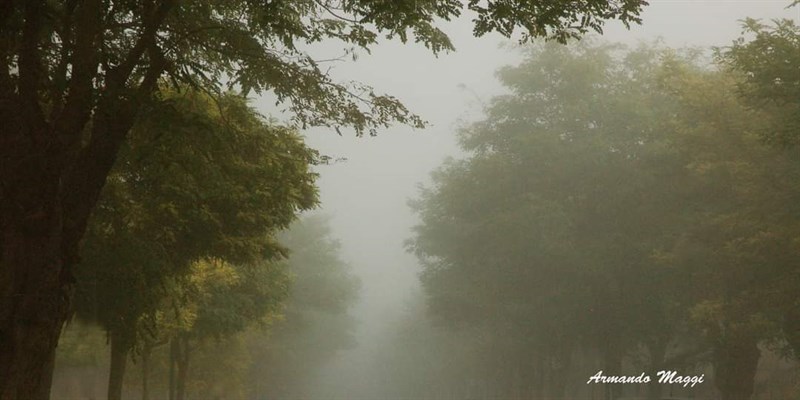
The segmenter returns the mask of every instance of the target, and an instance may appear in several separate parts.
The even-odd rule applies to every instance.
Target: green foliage
[[[593,0],[573,2],[562,2],[547,0],[505,1],[494,1],[484,2],[477,0],[469,0],[468,5],[469,9],[478,12],[474,33],[478,36],[494,31],[510,37],[517,27],[522,28],[522,42],[539,37],[545,37],[554,39],[561,43],[565,43],[570,39],[579,38],[590,30],[601,33],[605,19],[618,19],[628,26],[631,22],[640,23],[639,13],[642,7],[648,4],[646,1],[628,0],[613,2],[602,0]]]
[[[797,67],[800,63],[800,29],[793,20],[786,19],[774,21],[774,25],[770,26],[753,19],[746,19],[743,25],[745,37],[743,36],[734,41],[731,46],[717,50],[717,57],[719,61],[742,76],[742,80],[738,87],[745,102],[752,107],[769,112],[774,118],[759,130],[768,141],[783,146],[794,146],[797,142],[800,129],[800,74]]]
[[[262,120],[239,97],[227,96],[217,102],[192,90],[166,95],[134,129],[105,188],[87,235],[84,260],[78,270],[79,283],[77,306],[79,316],[97,321],[108,330],[132,333],[154,329],[156,310],[162,307],[163,298],[180,286],[183,276],[195,276],[198,261],[214,259],[236,264],[236,289],[251,293],[235,300],[243,313],[232,318],[256,319],[251,308],[269,308],[261,302],[276,303],[280,295],[281,273],[265,261],[285,257],[285,249],[274,239],[275,232],[288,226],[300,211],[316,205],[315,173],[310,172],[310,164],[317,162],[317,153],[307,148],[297,134],[286,128],[271,126]],[[241,329],[243,322],[227,321],[236,326],[229,329]],[[274,285],[268,289],[259,285]]]
[[[164,74],[177,84],[188,84],[207,90],[238,87],[245,93],[272,90],[280,102],[287,102],[298,123],[313,125],[353,126],[359,134],[368,131],[374,134],[376,129],[394,121],[422,127],[424,121],[411,113],[394,97],[374,93],[368,86],[356,83],[337,83],[330,78],[324,65],[310,57],[303,49],[308,45],[330,39],[339,42],[347,52],[369,49],[381,36],[398,37],[404,42],[413,38],[436,53],[453,49],[450,39],[434,24],[439,19],[447,20],[459,16],[464,5],[456,0],[373,1],[369,0],[332,1],[328,0],[273,1],[249,0],[223,1],[214,0],[111,1],[106,0],[78,6],[72,3],[35,2],[36,11],[49,16],[41,25],[34,40],[44,48],[35,74],[48,84],[43,103],[61,103],[66,89],[78,76],[71,74],[69,66],[88,64],[84,72],[95,80],[94,95],[101,96],[100,87],[146,81],[144,76]],[[474,1],[467,6],[478,13],[476,36],[495,30],[509,36],[517,26],[523,30],[525,37],[551,36],[560,39],[585,33],[589,29],[600,31],[604,19],[619,19],[626,23],[639,22],[638,15],[646,1],[628,0],[621,3],[594,0],[567,3],[550,0],[491,1],[487,8]],[[20,79],[19,71],[27,72],[28,67],[18,55],[26,42],[23,33],[25,6],[11,6],[3,21],[4,46],[2,56],[11,82]],[[73,59],[80,52],[86,59],[82,61]]]
[[[96,0],[74,1],[31,0],[2,2],[0,14],[0,116],[5,128],[0,138],[0,180],[4,201],[0,204],[1,276],[19,277],[0,287],[0,324],[5,331],[17,333],[1,344],[2,392],[25,397],[47,397],[51,371],[46,361],[53,358],[60,328],[70,312],[75,269],[91,215],[107,181],[127,135],[152,112],[161,111],[162,101],[173,91],[181,92],[187,87],[219,97],[226,92],[272,92],[290,111],[298,126],[353,127],[358,134],[373,133],[395,121],[421,128],[425,123],[392,96],[377,94],[365,84],[334,82],[322,61],[314,60],[304,49],[323,40],[335,40],[349,53],[354,47],[367,52],[380,35],[414,38],[436,52],[453,47],[433,21],[457,16],[463,5],[457,0],[296,0]],[[535,31],[525,24],[530,15],[493,15],[490,20],[528,28],[531,37],[543,34],[540,26],[574,21],[577,16],[632,20],[646,2],[625,1],[625,12],[618,12],[616,2],[517,1],[517,6],[545,4],[558,12],[541,20]],[[249,247],[247,239],[227,234],[225,244],[178,223],[173,231],[148,232],[146,236],[164,238],[168,245],[162,253],[185,252],[178,257],[205,251],[191,244],[210,244],[208,252],[244,249],[245,258],[258,249]],[[242,220],[233,208],[217,209],[218,193],[200,201],[195,213],[180,223],[216,226],[226,233],[230,214]],[[158,210],[143,210],[147,215],[181,221],[181,204],[164,201]],[[147,225],[134,219],[101,228],[99,234]],[[120,282],[150,287],[153,279],[121,276]],[[114,324],[133,325],[134,318],[111,315]],[[84,265],[82,279],[96,280]],[[140,188],[122,189],[125,199]],[[144,252],[161,250],[138,242]],[[186,194],[174,189],[165,195],[181,197]],[[211,161],[198,152],[196,162]],[[30,357],[30,349],[43,353]],[[580,26],[597,27],[591,21]],[[119,264],[136,265],[129,259]],[[41,249],[33,255],[27,248]],[[202,180],[193,183],[202,190]]]
[[[447,163],[433,175],[433,183],[413,204],[422,219],[409,245],[424,265],[422,280],[431,314],[446,326],[475,331],[493,355],[505,353],[486,369],[508,369],[549,381],[544,396],[565,396],[562,381],[574,353],[596,354],[607,373],[620,370],[624,359],[637,360],[647,368],[687,366],[707,359],[714,362],[720,382],[734,383],[724,393],[746,392],[741,382],[752,382],[753,375],[734,375],[755,367],[750,356],[734,359],[737,351],[758,355],[757,343],[784,343],[794,337],[797,278],[800,268],[797,177],[800,170],[794,152],[762,146],[756,133],[773,119],[772,115],[749,108],[736,94],[740,76],[698,64],[695,53],[644,47],[634,50],[585,42],[569,47],[550,45],[532,47],[521,65],[502,69],[498,75],[510,93],[493,99],[484,119],[461,131],[461,144],[469,156]],[[500,397],[516,383],[503,375],[492,384]],[[533,359],[544,360],[545,366],[532,366]],[[543,390],[541,385],[521,390]]]
[[[693,319],[713,342],[722,341],[745,334],[766,341],[782,343],[794,334],[787,324],[794,324],[794,295],[798,273],[800,226],[796,223],[797,201],[800,195],[796,184],[800,171],[795,150],[770,148],[762,145],[758,132],[772,122],[772,117],[763,111],[753,109],[736,94],[737,87],[742,87],[738,76],[721,73],[710,75],[687,74],[685,70],[675,73],[673,79],[664,82],[666,89],[676,94],[683,120],[675,126],[675,141],[690,154],[686,169],[702,184],[701,196],[692,205],[701,212],[673,249],[671,264],[686,269],[685,276],[691,276],[697,286],[693,298],[697,303],[692,310]]]
[[[167,391],[170,360],[167,341],[178,336],[189,337],[191,347],[190,373],[185,383],[188,398],[221,396],[226,398],[301,397],[306,395],[306,382],[315,372],[313,366],[322,365],[340,350],[352,346],[355,322],[349,312],[357,297],[360,283],[349,271],[349,266],[341,259],[338,242],[333,239],[327,217],[317,215],[303,218],[279,235],[279,241],[289,250],[289,257],[283,261],[248,265],[230,264],[216,258],[193,262],[186,273],[165,279],[162,298],[152,317],[156,335],[145,334],[126,376],[126,393],[131,394],[141,390],[141,368],[147,351],[149,390],[152,398],[163,398]],[[97,376],[105,376],[104,351],[98,351],[97,344],[105,342],[98,329],[91,330],[93,342],[83,345],[77,336],[85,336],[88,329],[79,324],[68,329],[59,356],[59,384],[63,385],[73,366],[87,364]],[[95,389],[102,391],[106,384],[95,383]],[[90,355],[90,364],[82,361]]]
[[[270,263],[231,265],[212,260],[196,263],[185,291],[197,312],[196,318],[190,326],[180,329],[190,333],[195,338],[209,338],[220,339],[244,331],[251,325],[263,325],[280,313],[282,303],[288,294],[289,278],[280,263]]]

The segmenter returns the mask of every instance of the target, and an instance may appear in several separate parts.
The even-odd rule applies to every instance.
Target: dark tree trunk
[[[603,373],[607,376],[622,376],[622,353],[616,345],[609,344],[605,351],[603,363],[604,363],[604,368]],[[622,384],[604,384],[605,394],[605,400],[614,400],[621,396],[622,392]]]
[[[190,352],[189,343],[189,337],[186,335],[179,335],[177,339],[178,358],[177,359],[177,371],[176,394],[176,400],[185,400],[185,395],[186,383],[188,379],[189,365],[189,356]]]
[[[149,400],[149,378],[150,358],[152,347],[149,343],[145,343],[142,352],[141,356],[142,378],[142,400]]]
[[[650,357],[650,362],[649,375],[652,380],[647,386],[648,391],[647,396],[648,400],[657,400],[661,397],[662,389],[662,384],[658,383],[657,371],[662,370],[665,361],[667,342],[666,340],[653,340],[648,346]]]
[[[57,342],[63,325],[68,315],[72,288],[69,260],[65,260],[62,209],[59,199],[61,193],[59,164],[48,151],[30,146],[34,139],[24,136],[45,135],[49,133],[46,127],[24,129],[18,126],[15,130],[0,132],[0,217],[0,399],[48,399]],[[23,151],[23,154],[7,154],[10,150]]]
[[[165,2],[152,17],[123,62],[107,71],[102,94],[96,90],[100,58],[98,42],[103,32],[103,2],[96,0],[76,2],[73,14],[71,52],[63,54],[64,71],[69,67],[69,76],[54,76],[46,64],[45,43],[52,38],[54,24],[50,21],[45,0],[2,2],[0,9],[0,36],[18,35],[20,45],[11,49],[6,41],[0,41],[0,115],[3,126],[0,130],[0,400],[48,400],[56,345],[70,308],[74,283],[72,268],[78,261],[79,246],[88,220],[121,144],[133,123],[140,104],[154,90],[165,65],[155,41],[156,32],[175,2]],[[143,78],[131,84],[130,75],[142,60],[146,49],[150,58]],[[12,80],[8,72],[15,55],[17,79]],[[7,23],[12,14],[20,15],[20,27]],[[91,135],[85,135],[85,128],[91,118]],[[53,82],[63,77],[63,87]]]
[[[56,347],[61,329],[69,314],[74,287],[72,270],[78,259],[79,243],[84,234],[89,215],[97,200],[125,132],[122,132],[116,143],[103,146],[108,153],[87,163],[83,173],[77,173],[77,166],[62,163],[64,154],[52,154],[57,145],[51,144],[40,150],[29,143],[15,143],[7,137],[0,141],[0,156],[7,157],[2,161],[0,203],[0,399],[48,399]],[[19,153],[11,159],[3,146],[10,143]],[[76,174],[86,179],[72,186],[66,182],[77,178]],[[9,137],[14,133],[3,132]]]
[[[48,399],[57,342],[68,313],[71,284],[62,281],[59,276],[64,264],[60,260],[60,244],[57,227],[50,238],[30,237],[20,237],[7,230],[3,232],[1,277],[3,302],[0,306],[0,399]]]
[[[753,335],[742,334],[740,335],[733,335],[723,340],[714,350],[714,383],[720,392],[722,400],[749,400],[754,392],[754,385],[755,375],[760,357],[757,338]]]
[[[132,342],[126,333],[111,333],[111,354],[109,374],[108,385],[108,400],[121,400],[122,396],[122,388],[127,362],[128,355],[132,346]]]
[[[179,334],[170,340],[170,351],[169,390],[169,400],[185,400],[185,395],[186,383],[188,379],[189,360],[190,350],[190,343],[189,336],[185,334]]]
[[[176,338],[170,339],[169,375],[169,381],[168,396],[169,400],[175,400],[176,396],[176,366],[179,355],[178,343]]]
[[[101,102],[94,116],[90,143],[78,150],[65,143],[68,132],[50,127],[42,121],[21,121],[10,117],[4,120],[12,126],[0,133],[0,399],[48,400],[56,347],[64,323],[69,315],[74,287],[73,269],[79,260],[79,249],[89,218],[116,158],[119,149],[134,121],[137,109],[133,103],[111,99]],[[9,111],[0,97],[0,117],[9,116]],[[84,126],[77,124],[79,129],[72,135],[80,139]]]

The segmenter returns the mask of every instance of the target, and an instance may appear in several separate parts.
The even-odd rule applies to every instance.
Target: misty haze
[[[90,399],[485,400],[585,399],[590,400],[800,400],[800,6],[791,1],[547,0],[64,0],[11,1],[0,4],[0,121],[0,400]]]

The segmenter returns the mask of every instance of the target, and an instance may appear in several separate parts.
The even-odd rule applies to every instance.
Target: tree
[[[776,20],[772,27],[753,19],[746,19],[743,25],[744,33],[753,37],[749,40],[743,36],[737,39],[727,48],[717,49],[717,60],[731,70],[742,76],[738,86],[743,101],[751,107],[771,114],[774,120],[759,129],[762,135],[770,143],[782,146],[795,146],[799,138],[797,133],[800,129],[800,74],[796,66],[800,63],[800,29],[792,19]]]
[[[327,217],[315,215],[293,223],[290,230],[279,235],[277,240],[289,250],[289,259],[260,264],[234,265],[215,258],[192,263],[188,270],[162,277],[158,307],[139,318],[137,341],[131,357],[142,370],[142,380],[126,378],[128,390],[147,392],[147,397],[184,398],[224,396],[261,398],[265,395],[298,396],[306,393],[302,384],[313,372],[312,365],[319,365],[343,348],[352,345],[354,321],[347,311],[357,297],[358,283],[338,254],[338,243],[332,238]],[[59,346],[58,364],[75,363],[75,351]]]
[[[715,383],[724,399],[748,399],[754,392],[754,378],[763,346],[795,336],[799,263],[800,255],[796,245],[800,232],[796,219],[796,203],[800,195],[796,183],[800,166],[796,159],[796,150],[765,146],[757,133],[773,123],[772,116],[760,110],[749,107],[748,100],[736,95],[737,87],[742,88],[744,78],[725,69],[713,72],[692,70],[681,64],[667,63],[672,77],[664,80],[665,90],[675,95],[681,117],[674,126],[676,144],[689,156],[687,167],[700,183],[697,200],[691,204],[699,212],[693,224],[689,225],[671,251],[673,263],[687,269],[686,275],[696,288],[693,292],[692,321],[698,325],[710,349],[715,372]]]
[[[518,390],[536,397],[565,397],[565,381],[573,355],[580,349],[597,352],[608,375],[621,375],[622,361],[633,342],[665,348],[676,332],[671,323],[681,315],[676,306],[680,286],[673,273],[653,261],[654,251],[668,244],[685,219],[680,206],[687,193],[673,189],[686,182],[680,155],[669,147],[666,126],[672,108],[663,94],[656,91],[659,49],[643,48],[625,53],[609,45],[568,47],[548,46],[531,49],[522,65],[501,69],[499,77],[512,93],[493,99],[486,118],[461,132],[461,145],[471,156],[447,164],[434,175],[434,186],[424,192],[416,205],[422,220],[411,246],[424,264],[423,282],[433,314],[460,325],[477,326],[491,338],[496,365],[488,368],[505,368],[499,379],[522,376],[517,382],[495,382],[496,390]],[[665,363],[664,354],[653,358],[653,365]],[[514,396],[500,391],[497,396]]]
[[[748,19],[743,22],[744,34],[728,47],[716,50],[717,61],[740,78],[737,88],[740,100],[752,110],[767,116],[766,123],[756,127],[756,132],[767,142],[781,148],[796,148],[798,140],[798,129],[800,122],[800,105],[799,97],[800,74],[797,67],[800,63],[800,28],[791,20],[777,20],[770,26],[753,19]],[[796,300],[788,298],[774,299],[771,303],[780,315],[777,319],[790,348],[788,352],[796,359],[800,353],[800,308]],[[786,168],[782,168],[769,179],[785,182],[780,191],[776,191],[776,185],[764,189],[763,194],[781,194],[781,198],[789,200],[786,204],[774,204],[776,214],[784,217],[779,219],[781,226],[792,220],[794,207],[790,196],[786,196],[785,191],[796,186],[796,176]],[[792,274],[780,273],[783,288],[777,293],[791,293],[798,280]],[[769,230],[774,234],[779,232],[782,236],[790,233],[774,224]],[[792,150],[782,154],[794,155]],[[782,209],[786,214],[776,212]],[[763,165],[769,162],[760,161]]]
[[[353,330],[355,322],[349,312],[357,298],[360,282],[350,271],[350,266],[341,259],[339,243],[333,238],[328,216],[313,215],[301,219],[280,236],[280,240],[291,251],[285,267],[292,278],[289,288],[289,295],[283,310],[283,317],[272,326],[267,339],[257,338],[250,343],[255,350],[249,380],[256,383],[250,396],[256,398],[295,398],[314,397],[303,385],[314,372],[313,366],[321,365],[342,349],[348,348],[354,344]]]
[[[260,2],[256,1],[213,2],[197,0],[122,1],[94,0],[54,2],[36,1],[5,1],[0,8],[0,58],[4,65],[0,74],[0,117],[7,127],[1,141],[0,270],[0,396],[7,398],[47,398],[55,346],[72,298],[73,269],[79,258],[79,243],[123,140],[164,77],[214,91],[220,89],[223,78],[246,91],[273,90],[281,100],[288,101],[299,123],[349,125],[361,132],[396,121],[421,125],[421,121],[394,98],[332,82],[318,63],[299,50],[298,43],[311,43],[331,38],[366,50],[383,33],[407,40],[407,31],[434,51],[452,48],[445,35],[433,26],[434,18],[451,18],[459,14],[461,3],[455,0],[400,2],[345,1]],[[568,4],[548,1],[493,2],[485,8],[472,1],[469,6],[480,13],[476,34],[497,30],[508,35],[518,25],[537,37],[551,27],[555,34],[598,29],[604,17],[636,22],[643,1],[627,0],[623,2],[589,1]]]
[[[279,263],[267,263],[235,266],[226,264],[217,260],[210,260],[196,263],[190,276],[175,286],[172,297],[180,306],[168,305],[167,313],[174,312],[183,313],[183,308],[192,309],[193,318],[185,323],[177,324],[171,332],[165,332],[170,339],[170,377],[169,398],[177,400],[186,399],[186,384],[189,379],[189,365],[192,351],[199,342],[206,340],[220,340],[242,332],[252,325],[274,318],[279,312],[288,290],[288,277]]]
[[[79,280],[76,308],[79,317],[98,322],[109,334],[112,359],[108,398],[119,399],[128,353],[148,331],[153,331],[153,316],[169,294],[167,282],[182,279],[197,262],[211,258],[237,264],[238,269],[252,264],[268,270],[264,262],[281,258],[285,252],[274,237],[276,232],[287,227],[300,211],[316,205],[315,175],[308,168],[319,159],[292,130],[266,123],[238,97],[230,95],[215,100],[194,90],[164,94],[160,102],[133,129],[101,195],[97,211],[90,220],[83,261],[75,268]],[[234,317],[244,307],[229,312]]]
[[[135,0],[9,1],[0,4],[0,118],[6,127],[0,138],[0,392],[0,398],[47,399],[56,343],[72,299],[74,272],[88,220],[126,136],[164,79],[218,93],[224,82],[247,91],[273,90],[279,99],[288,103],[298,123],[353,126],[360,133],[397,121],[419,126],[423,123],[391,96],[377,95],[364,86],[334,83],[319,64],[301,50],[300,44],[332,39],[367,50],[381,34],[407,39],[409,35],[436,52],[453,48],[444,34],[433,25],[435,19],[457,17],[463,4],[456,0],[375,1],[353,0],[338,2],[324,0],[282,1]],[[467,6],[479,13],[475,34],[497,31],[507,35],[519,27],[530,36],[578,34],[589,29],[599,30],[603,19],[617,18],[625,22],[637,22],[644,0],[563,2],[548,0],[519,0],[511,2],[470,2]]]
[[[498,74],[511,93],[493,99],[485,118],[461,131],[461,143],[468,157],[447,163],[434,174],[433,186],[424,190],[415,205],[422,220],[410,245],[424,265],[422,280],[432,314],[450,326],[478,331],[497,365],[484,364],[488,370],[503,370],[493,383],[500,396],[564,397],[566,386],[556,378],[567,376],[579,351],[596,361],[605,375],[624,376],[623,361],[641,360],[647,372],[684,367],[708,360],[713,366],[715,382],[724,399],[750,398],[762,346],[795,337],[798,265],[796,212],[798,167],[793,150],[765,147],[754,133],[772,122],[772,115],[749,108],[735,93],[740,75],[697,63],[696,54],[646,48],[625,52],[610,46],[536,47],[521,65],[504,69]],[[605,398],[619,397],[621,387],[608,385]],[[651,384],[649,398],[659,398],[661,385]]]

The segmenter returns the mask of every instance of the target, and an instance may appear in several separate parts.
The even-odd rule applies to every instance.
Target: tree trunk
[[[122,389],[128,354],[132,346],[132,341],[127,337],[126,333],[111,333],[111,355],[109,376],[108,385],[108,400],[121,400],[122,396]]]
[[[188,378],[189,358],[190,349],[189,346],[189,339],[187,335],[180,335],[177,339],[178,348],[177,371],[176,396],[176,400],[185,400],[185,395],[186,383]]]
[[[652,378],[651,382],[647,384],[647,400],[657,400],[661,397],[662,389],[662,385],[658,381],[657,372],[663,369],[666,354],[666,350],[668,341],[664,340],[653,340],[648,345],[648,349],[650,356],[650,361],[649,376]]]
[[[9,223],[8,215],[0,215],[0,226],[2,230],[0,238],[0,311],[0,399],[16,399],[45,400],[49,398],[56,347],[64,323],[67,319],[73,285],[70,279],[65,279],[65,264],[61,257],[61,221],[57,205],[42,202],[43,208],[38,215],[30,215],[27,228]],[[2,198],[2,202],[7,202],[8,198]]]
[[[109,149],[103,160],[94,159],[86,176],[80,187],[64,183],[73,175],[63,171],[75,171],[72,166],[62,164],[52,148],[38,149],[16,145],[24,159],[2,160],[0,191],[0,399],[47,400],[49,396],[56,346],[64,323],[69,315],[74,288],[73,266],[78,262],[79,243],[84,234],[91,209],[96,203],[118,148]],[[11,141],[0,141],[0,150],[7,150],[3,146]],[[6,164],[16,162],[13,169]],[[8,154],[3,151],[0,160]],[[5,132],[1,136],[12,134]]]
[[[144,50],[135,45],[123,62],[107,72],[103,91],[96,90],[99,57],[97,40],[103,31],[102,1],[96,0],[76,2],[73,47],[65,61],[71,68],[67,89],[54,87],[56,96],[45,95],[49,78],[45,60],[50,58],[41,42],[51,40],[53,24],[47,12],[45,0],[5,1],[0,9],[0,28],[8,35],[8,17],[18,13],[22,23],[19,48],[5,49],[4,68],[16,57],[17,80],[11,80],[8,71],[0,75],[0,119],[3,125],[0,135],[0,400],[48,400],[56,346],[70,309],[74,283],[71,268],[78,263],[79,243],[84,234],[88,220],[125,136],[133,124],[140,105],[155,89],[165,65],[164,58],[151,58],[145,74],[138,84],[129,84],[132,72],[143,58]],[[166,2],[151,19],[139,42],[147,44],[154,41],[157,30],[176,2]],[[91,135],[86,135],[86,127],[91,118]]]
[[[168,396],[169,400],[175,400],[176,394],[176,373],[175,373],[178,356],[178,347],[177,338],[172,338],[170,341],[169,373],[169,386],[168,390],[169,394]]]
[[[604,375],[609,376],[622,376],[622,355],[617,346],[610,344],[605,350],[604,361]],[[621,396],[622,392],[622,384],[604,384],[605,392],[605,400],[614,400]]]
[[[141,358],[142,374],[142,400],[149,400],[149,367],[150,356],[152,348],[150,344],[146,342],[143,347]]]
[[[760,356],[757,337],[745,333],[724,338],[714,351],[714,382],[720,392],[722,400],[749,400],[754,392],[754,385],[755,375]]]
[[[79,244],[85,232],[89,217],[98,199],[125,135],[133,123],[136,108],[124,109],[109,106],[96,111],[91,143],[79,151],[74,148],[75,143],[67,143],[70,132],[63,132],[31,117],[23,122],[4,117],[4,130],[0,135],[0,400],[48,400],[56,347],[64,323],[69,315],[74,288],[73,268],[79,261]],[[0,98],[0,116],[8,117],[9,111]],[[79,140],[84,127],[78,124],[78,132],[71,132],[74,140]]]

